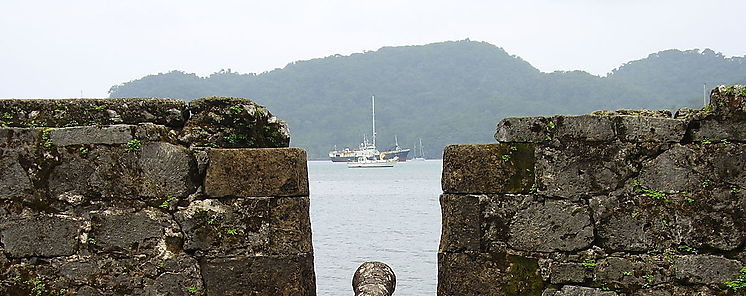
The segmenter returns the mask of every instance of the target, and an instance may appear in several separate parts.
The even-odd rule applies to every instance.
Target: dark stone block
[[[687,122],[681,119],[660,118],[639,116],[621,116],[613,118],[619,139],[623,141],[634,142],[660,142],[677,143],[682,141],[686,132]]]
[[[229,197],[294,196],[308,196],[308,176],[305,150],[296,148],[282,148],[278,149],[212,149],[208,152],[209,158],[209,164],[204,183],[205,194],[211,197]]]
[[[40,257],[69,256],[75,254],[80,238],[81,226],[81,222],[73,219],[55,216],[37,216],[26,218],[21,220],[5,221],[0,232],[0,238],[5,249],[11,257],[16,258],[36,256]]]
[[[485,145],[451,145],[446,147],[444,153],[442,181],[442,190],[447,193],[481,194],[498,193],[517,193],[528,192],[534,184],[534,146],[529,144],[489,144]]]
[[[542,146],[537,148],[536,159],[536,176],[539,192],[544,195],[567,198],[575,198],[604,193],[616,190],[624,186],[625,182],[636,174],[642,158],[657,152],[656,146],[647,146],[621,142],[605,143],[569,142],[560,147],[550,146]]]
[[[551,129],[549,123],[552,118],[544,117],[521,117],[517,118],[505,118],[498,123],[494,138],[499,142],[506,143],[540,143],[551,139]]]
[[[207,295],[296,295],[300,296],[311,295],[316,295],[313,257],[311,253],[297,256],[243,256],[228,258],[201,259],[200,265]]]
[[[510,225],[510,237],[507,244],[512,248],[519,250],[539,252],[572,251],[577,251],[590,247],[594,238],[594,230],[587,207],[564,201],[545,200],[547,201],[533,203],[528,207],[517,212]]]
[[[54,145],[59,146],[100,144],[111,145],[125,144],[133,139],[132,137],[134,126],[128,125],[115,125],[113,126],[87,126],[60,128],[50,129],[49,133],[50,139]]]
[[[182,146],[160,142],[152,142],[142,145],[139,161],[139,166],[142,171],[142,182],[139,189],[140,196],[153,197],[164,197],[168,196],[177,197],[183,197],[193,193],[196,189],[195,183],[197,168],[197,164],[195,159],[190,150]]]
[[[527,258],[499,253],[490,255],[483,253],[468,252],[464,253],[452,253],[438,252],[438,295],[497,295],[501,296],[520,295],[540,295],[545,286],[538,272],[538,264],[536,259]]]
[[[697,284],[719,284],[736,279],[739,275],[739,270],[743,267],[743,263],[735,260],[731,260],[723,257],[710,255],[687,255],[676,258],[675,279]]]
[[[305,197],[291,197],[287,198],[248,198],[215,200],[213,199],[193,201],[188,207],[174,214],[185,235],[184,249],[191,251],[198,251],[203,256],[214,258],[231,256],[264,254],[275,255],[289,255],[312,252],[310,220],[308,216],[309,199]]]
[[[145,252],[153,254],[158,254],[156,247],[161,240],[165,240],[166,229],[173,226],[168,222],[169,218],[167,215],[159,211],[151,210],[144,210],[136,213],[127,212],[119,213],[102,212],[91,214],[92,225],[88,243],[96,248],[106,252],[110,252],[129,255],[141,252]]]
[[[441,194],[440,201],[442,213],[442,229],[439,249],[441,252],[470,251],[479,251],[481,242],[481,233],[480,224],[482,213],[481,213],[479,197],[472,195],[463,195]]]

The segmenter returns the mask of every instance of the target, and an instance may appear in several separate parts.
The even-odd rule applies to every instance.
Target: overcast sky
[[[0,4],[0,98],[50,98],[81,97],[106,97],[109,87],[147,75],[176,69],[204,75],[228,68],[241,73],[258,73],[282,67],[293,61],[379,49],[384,46],[417,45],[443,41],[468,39],[488,42],[524,59],[542,71],[583,70],[602,76],[625,62],[643,58],[651,53],[667,49],[711,48],[728,56],[746,56],[746,16],[746,0],[609,0],[495,1],[387,0],[365,1],[348,0],[196,1],[187,0],[65,1],[3,0]]]

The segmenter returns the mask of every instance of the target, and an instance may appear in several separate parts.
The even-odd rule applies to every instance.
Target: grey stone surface
[[[594,142],[602,142],[615,140],[616,136],[613,123],[610,116],[581,115],[579,116],[559,116],[554,119],[556,127],[553,131],[553,138],[568,140],[576,140]]]
[[[481,244],[481,234],[480,225],[482,213],[480,207],[480,200],[478,196],[470,195],[462,195],[442,194],[440,197],[440,202],[442,214],[442,227],[439,250],[448,252],[463,251],[479,251]]]
[[[278,257],[274,256],[243,256],[239,257],[206,259],[200,261],[200,265],[207,295],[294,295],[303,296],[316,294],[313,257],[310,253],[302,255]]]
[[[144,250],[154,250],[156,246],[166,233],[166,228],[172,226],[166,221],[169,220],[168,216],[158,211],[152,210],[146,210],[139,212],[110,213],[106,211],[102,212],[92,213],[91,218],[92,224],[89,238],[94,240],[95,248],[99,248],[105,252],[111,252],[123,254],[134,254]]]
[[[498,142],[509,143],[539,143],[550,139],[550,128],[548,124],[551,120],[551,118],[543,117],[522,117],[518,118],[505,118],[499,122],[496,129],[495,138]]]
[[[555,284],[583,283],[587,278],[589,273],[588,268],[579,263],[558,263],[551,266],[550,283]]]
[[[229,196],[238,197],[285,196],[308,196],[308,178],[306,154],[304,150],[296,148],[278,148],[274,149],[212,149],[208,151],[209,162],[204,183],[205,194],[211,197],[225,197]]]
[[[736,279],[739,275],[739,270],[743,267],[743,263],[719,256],[707,255],[687,255],[676,258],[675,279],[697,284],[719,284]]]
[[[622,141],[641,142],[661,142],[678,143],[683,139],[686,132],[687,124],[685,120],[679,119],[661,118],[638,116],[620,116],[614,119],[618,136]]]
[[[577,286],[565,285],[560,290],[552,289],[547,289],[541,296],[615,296],[620,295],[613,291],[603,291],[602,289],[585,287],[581,286]]]
[[[638,171],[639,161],[647,155],[654,153],[656,147],[646,147],[628,143],[619,142],[603,143],[569,142],[561,147],[544,146],[537,148],[536,157],[536,179],[540,194],[557,197],[571,198],[606,193],[620,188]]]
[[[85,126],[75,127],[57,128],[51,129],[49,133],[52,143],[57,146],[81,145],[86,144],[104,144],[109,145],[124,144],[132,140],[134,126],[128,125],[116,125],[112,126]]]
[[[485,145],[450,145],[445,148],[441,185],[444,192],[449,193],[475,193],[479,194],[498,193],[515,193],[528,192],[534,184],[534,146],[529,144],[489,144]]]
[[[19,220],[3,221],[2,228],[0,231],[0,239],[7,253],[12,257],[16,258],[36,256],[41,257],[66,256],[72,255],[76,252],[81,230],[81,223],[68,217],[52,216],[37,216],[35,217],[29,217]]]
[[[518,250],[542,252],[569,251],[576,251],[590,247],[594,238],[593,227],[591,223],[590,214],[587,208],[570,202],[562,201],[547,200],[542,203],[537,203],[517,212],[509,227],[510,231],[510,237],[508,243],[510,247]]]
[[[139,159],[139,166],[142,171],[142,182],[140,188],[140,195],[150,197],[162,197],[166,196],[181,197],[186,196],[192,193],[196,190],[195,181],[195,177],[197,166],[196,161],[190,150],[182,146],[160,142],[147,143],[142,146],[142,152]]]
[[[655,158],[644,163],[638,179],[641,184],[648,187],[656,190],[669,191],[691,191],[696,188],[700,187],[705,177],[695,172],[693,167],[697,157],[695,153],[694,147],[682,145],[673,145],[672,147]]]
[[[25,192],[31,190],[32,186],[31,180],[29,178],[25,169],[21,165],[18,160],[19,156],[15,153],[2,153],[0,156],[0,168],[0,199],[11,199],[20,196]]]

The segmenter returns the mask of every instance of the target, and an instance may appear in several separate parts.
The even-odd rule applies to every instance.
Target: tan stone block
[[[208,152],[209,162],[204,183],[204,189],[206,194],[211,197],[224,197],[228,196],[241,197],[282,196],[308,196],[308,177],[306,152],[298,148],[261,148],[257,149],[213,149]]]

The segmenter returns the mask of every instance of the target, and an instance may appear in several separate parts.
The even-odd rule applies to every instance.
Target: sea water
[[[439,240],[441,215],[438,199],[441,192],[440,183],[442,160],[428,160],[423,162],[413,161],[398,163],[394,168],[347,168],[346,164],[327,161],[308,161],[311,206],[310,211],[313,235],[317,294],[325,296],[346,296],[353,295],[351,283],[353,274],[359,265],[367,261],[381,261],[391,266],[397,277],[396,295],[435,295],[437,283],[437,252]]]

